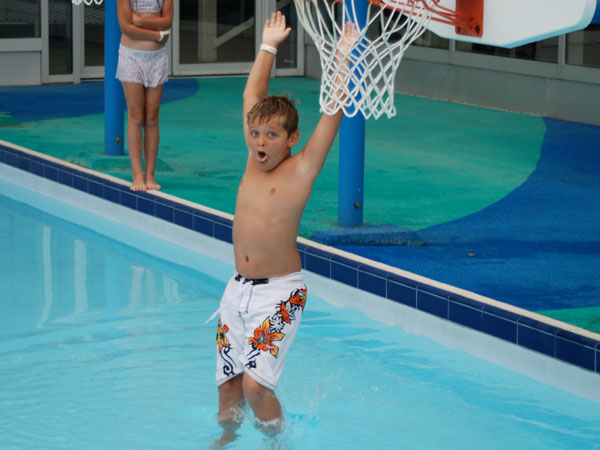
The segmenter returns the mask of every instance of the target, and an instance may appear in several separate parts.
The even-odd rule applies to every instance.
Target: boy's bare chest
[[[287,181],[281,177],[267,177],[261,176],[257,177],[246,173],[241,181],[238,192],[236,212],[240,209],[254,211],[281,211],[292,207],[292,204],[296,203],[297,192],[295,193]]]

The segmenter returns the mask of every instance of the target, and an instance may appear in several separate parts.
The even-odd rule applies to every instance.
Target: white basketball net
[[[378,118],[384,113],[389,117],[395,116],[396,112],[394,105],[394,80],[396,72],[406,48],[424,32],[432,14],[431,8],[436,0],[294,0],[300,22],[306,31],[312,38],[319,52],[322,71],[320,100],[321,111],[332,115],[341,109],[351,118],[361,110],[366,119],[371,117]],[[356,17],[355,3],[369,1],[367,15],[366,26],[358,30],[358,37],[343,57],[338,50],[345,21]],[[340,70],[343,60],[350,59],[350,71]],[[340,85],[344,95],[340,96]]]
[[[72,0],[72,4],[77,5],[81,5],[82,3],[87,6],[95,5],[99,5],[98,6],[103,4],[103,0]]]

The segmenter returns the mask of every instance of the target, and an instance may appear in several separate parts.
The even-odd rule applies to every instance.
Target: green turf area
[[[505,196],[525,181],[537,164],[546,126],[541,118],[420,98],[396,95],[397,117],[366,121],[364,225],[391,224],[412,230],[416,230],[463,217],[485,208]],[[161,140],[157,178],[167,193],[230,213],[234,212],[236,190],[244,168],[246,151],[242,133],[241,98],[246,78],[198,79],[199,89],[193,96],[161,105]],[[87,116],[25,123],[19,128],[3,128],[0,137],[28,148],[130,180],[127,157],[108,157],[103,154],[103,115]],[[300,235],[308,237],[315,231],[336,228],[337,219],[338,146],[336,142],[316,183],[301,224]],[[306,143],[320,116],[318,105],[319,80],[304,78],[275,78],[271,84],[271,93],[289,95],[298,100],[301,136],[298,150]]]
[[[20,124],[16,118],[9,113],[5,112],[0,112],[0,128],[6,128],[10,127],[11,128],[20,127]]]
[[[556,310],[537,311],[537,313],[544,315],[563,322],[568,323],[593,332],[600,333],[600,306],[595,307],[581,308],[575,308]]]
[[[364,225],[390,224],[410,230],[418,230],[473,214],[503,198],[524,182],[536,167],[546,129],[542,118],[396,94],[397,117],[369,120],[366,127]],[[198,78],[199,89],[194,95],[161,105],[161,140],[157,178],[166,193],[234,214],[236,190],[244,169],[246,152],[242,131],[242,108],[241,101],[245,78]],[[7,113],[0,118],[0,138],[36,151],[79,164],[130,181],[130,168],[127,155],[112,157],[104,155],[104,115],[93,115],[61,119],[19,123]],[[314,231],[335,229],[337,224],[338,146],[336,142],[316,183],[302,220],[300,235],[310,237]],[[319,80],[298,77],[272,79],[271,93],[288,94],[299,102],[301,138],[298,149],[306,143],[320,116],[318,104]],[[593,308],[545,311],[540,313],[593,331],[599,331],[600,307]]]

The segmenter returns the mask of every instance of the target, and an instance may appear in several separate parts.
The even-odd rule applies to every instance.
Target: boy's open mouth
[[[266,153],[262,151],[258,151],[257,154],[257,160],[262,163],[266,161],[267,159],[267,155]]]

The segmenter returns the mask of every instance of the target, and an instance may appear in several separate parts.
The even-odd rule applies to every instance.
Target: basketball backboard
[[[443,23],[432,18],[427,28],[437,35],[449,39],[495,46],[510,48],[545,39],[554,36],[586,28],[594,19],[600,17],[600,0],[442,0],[434,1],[440,7],[456,11],[479,2],[483,2],[483,16],[481,37],[457,33],[457,28],[454,24]],[[381,0],[385,3],[395,0]]]

